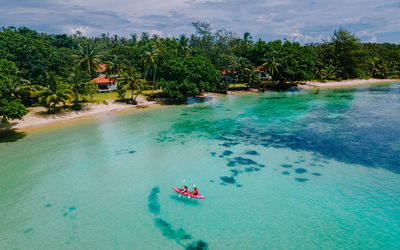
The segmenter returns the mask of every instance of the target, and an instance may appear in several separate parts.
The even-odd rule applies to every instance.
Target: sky
[[[0,0],[0,26],[24,26],[41,32],[74,34],[78,29],[85,36],[99,36],[103,33],[115,34],[127,37],[134,33],[140,34],[146,32],[164,37],[175,37],[181,34],[190,34],[194,33],[191,23],[200,21],[209,23],[216,29],[224,28],[231,31],[238,36],[242,36],[244,32],[250,32],[254,40],[262,39],[267,41],[279,39],[285,39],[298,41],[302,43],[319,42],[330,37],[335,29],[344,28],[354,33],[364,42],[382,42],[400,43],[400,0],[271,0],[101,0]]]

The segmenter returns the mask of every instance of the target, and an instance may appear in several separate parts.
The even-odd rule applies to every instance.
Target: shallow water
[[[313,249],[327,248],[400,249],[400,84],[387,84],[354,89],[295,91],[229,96],[212,99],[191,99],[188,104],[128,114],[120,114],[84,123],[24,135],[16,134],[0,139],[0,249],[74,249],[78,248],[105,249],[115,248],[124,249],[178,249],[194,247],[216,249],[247,249],[294,248]],[[191,189],[194,183],[206,198],[201,201],[179,197],[170,187],[182,185],[183,178]]]

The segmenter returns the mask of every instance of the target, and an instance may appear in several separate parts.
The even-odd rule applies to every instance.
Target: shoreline
[[[111,114],[144,110],[149,108],[160,107],[162,105],[153,101],[147,101],[143,96],[140,100],[138,96],[138,105],[132,105],[123,103],[119,103],[112,100],[108,100],[109,104],[104,104],[82,103],[82,110],[77,111],[70,109],[66,109],[56,114],[47,114],[47,108],[43,107],[31,107],[28,114],[24,116],[22,120],[13,120],[4,125],[0,124],[0,133],[7,133],[7,131],[22,132],[31,132],[42,129],[54,127],[77,122],[90,120]]]
[[[133,105],[115,102],[114,100],[108,100],[110,104],[100,104],[84,103],[81,111],[76,111],[68,109],[56,114],[47,114],[47,109],[44,107],[37,107],[27,108],[31,111],[21,120],[12,120],[9,124],[5,125],[0,124],[0,134],[8,131],[21,132],[31,132],[37,130],[73,123],[73,122],[84,121],[93,119],[111,114],[144,110],[150,108],[161,107],[162,104],[152,101],[147,101],[145,97],[140,96],[138,99],[138,105]],[[298,85],[297,88],[306,90],[315,89],[344,88],[349,87],[366,86],[376,84],[384,84],[398,82],[398,79],[377,79],[359,80],[357,79],[338,82],[329,82],[325,83],[319,82],[307,82],[303,85]],[[226,94],[211,93],[207,92],[202,94],[200,97],[211,97],[211,98],[228,95],[237,95],[257,92],[255,89],[251,89],[247,91],[230,91]]]
[[[335,81],[325,82],[327,83],[309,81],[307,82],[303,85],[298,85],[298,88],[305,89],[326,88],[343,88],[350,87],[365,86],[377,84],[383,84],[392,83],[400,81],[399,79],[352,79],[354,80]]]

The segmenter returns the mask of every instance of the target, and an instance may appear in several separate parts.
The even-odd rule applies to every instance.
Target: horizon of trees
[[[261,81],[257,68],[261,68],[271,76],[271,82],[280,85],[303,82],[310,80],[341,80],[355,78],[398,78],[400,73],[400,45],[392,44],[361,43],[355,35],[344,29],[337,29],[330,39],[319,43],[302,44],[285,40],[279,40],[267,42],[262,40],[253,41],[250,33],[246,32],[242,37],[235,36],[232,32],[222,29],[215,30],[209,23],[193,23],[194,33],[189,36],[183,35],[176,38],[163,38],[156,35],[151,36],[147,33],[135,34],[128,38],[103,34],[99,37],[87,38],[78,33],[73,35],[39,33],[25,27],[3,27],[0,32],[0,58],[3,69],[0,70],[0,116],[3,122],[21,117],[27,112],[22,107],[41,104],[49,108],[49,112],[58,112],[58,103],[73,101],[75,110],[81,108],[80,102],[84,96],[93,94],[95,90],[89,80],[97,76],[96,70],[99,64],[107,64],[107,75],[117,81],[117,92],[122,100],[134,104],[138,95],[145,89],[163,89],[163,94],[178,100],[183,100],[187,97],[197,95],[204,91],[226,92],[230,82],[221,79],[220,72],[235,75],[235,82],[245,83],[250,87],[263,89],[265,83]],[[131,93],[131,99],[124,99],[127,92]]]

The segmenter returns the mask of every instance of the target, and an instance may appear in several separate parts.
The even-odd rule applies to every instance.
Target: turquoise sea
[[[400,249],[400,83],[349,89],[315,90],[295,90],[235,95],[212,98],[192,98],[187,104],[168,106],[157,109],[108,116],[89,121],[31,133],[0,137],[0,249],[271,249]],[[171,186],[181,186],[184,178],[190,189],[195,183],[206,199],[197,200],[180,197],[172,190]]]

